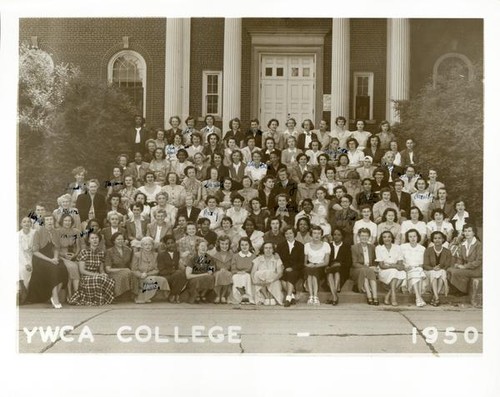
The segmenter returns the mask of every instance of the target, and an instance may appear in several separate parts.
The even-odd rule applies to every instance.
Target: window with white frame
[[[222,113],[222,71],[203,71],[203,92],[202,115],[210,115],[217,116],[221,117]]]
[[[112,57],[108,64],[108,80],[111,85],[120,88],[120,90],[128,94],[136,108],[137,113],[145,116],[146,102],[146,63],[143,57],[137,52],[129,50],[125,50],[119,52]]]
[[[373,120],[373,98],[374,76],[374,72],[355,72],[353,77],[354,77],[353,97],[354,101],[354,119]]]

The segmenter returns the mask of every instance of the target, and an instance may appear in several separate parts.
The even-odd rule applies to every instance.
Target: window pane
[[[276,74],[278,77],[282,77],[284,75],[283,73],[284,69],[282,67],[278,67],[276,70]]]
[[[208,95],[207,98],[207,113],[214,114],[218,114],[218,103],[219,99],[218,95]]]
[[[207,75],[207,93],[210,94],[217,94],[218,92],[218,75]]]
[[[143,72],[138,58],[130,54],[125,54],[125,55],[118,57],[114,63],[113,68],[113,83],[117,84],[120,87],[142,87],[142,74]]]
[[[292,77],[296,77],[299,76],[299,68],[295,67],[292,67],[291,70],[291,75]]]
[[[309,77],[310,75],[310,68],[303,68],[303,77]]]
[[[273,68],[266,67],[265,70],[265,76],[272,76]]]

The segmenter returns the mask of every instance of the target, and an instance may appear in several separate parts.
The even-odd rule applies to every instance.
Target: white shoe
[[[227,303],[227,301],[225,297],[221,297],[220,299],[220,303],[225,304]]]
[[[312,305],[314,302],[314,297],[312,296],[310,296],[307,302],[308,305]]]
[[[422,299],[417,299],[416,302],[416,306],[418,307],[422,307],[426,306],[426,304],[424,300]]]
[[[53,308],[57,309],[61,309],[62,307],[63,306],[59,303],[56,304],[54,301],[52,297],[50,299],[51,305],[52,303]]]
[[[275,306],[277,303],[275,299],[273,298],[271,299],[270,300],[270,304],[271,306]]]
[[[320,305],[320,302],[318,297],[316,296],[314,296],[313,299],[313,304],[316,305]]]
[[[268,306],[272,303],[270,303],[270,299],[265,299],[264,301],[264,305]]]

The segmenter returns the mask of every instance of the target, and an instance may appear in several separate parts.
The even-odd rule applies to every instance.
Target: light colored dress
[[[408,230],[415,229],[418,231],[422,239],[421,242],[422,243],[426,235],[427,229],[426,223],[422,221],[418,221],[415,225],[411,220],[406,220],[401,223],[401,234],[404,236]]]
[[[403,260],[403,256],[400,245],[392,244],[389,251],[384,245],[379,245],[375,247],[376,258],[375,261],[378,262],[384,262],[393,265],[397,263],[398,261]],[[402,270],[398,270],[394,268],[387,269],[383,269],[379,267],[378,277],[380,281],[385,284],[389,285],[393,279],[402,280],[402,285],[406,285],[407,276],[406,271]]]
[[[28,287],[32,272],[27,270],[26,266],[32,266],[33,244],[33,238],[35,233],[35,229],[30,229],[26,235],[21,229],[18,233],[19,241],[19,280],[23,281],[25,287],[28,288]]]
[[[377,231],[377,224],[371,221],[367,222],[365,222],[362,218],[354,223],[353,232],[354,243],[358,243],[360,242],[358,234],[358,231],[363,228],[367,228],[371,231],[370,238],[370,242],[374,243],[376,241]]]
[[[230,270],[233,257],[233,253],[231,251],[225,252],[214,250],[208,253],[209,257],[215,265],[215,271],[214,275],[215,279],[215,286],[224,286],[232,284],[232,274]]]
[[[231,265],[232,279],[232,293],[229,299],[230,303],[237,304],[241,303],[243,298],[247,298],[249,303],[255,304],[254,294],[251,276],[250,272],[252,271],[253,261],[256,257],[253,253],[249,253],[245,255],[239,252],[232,257]]]
[[[275,255],[270,258],[267,258],[263,255],[262,255],[253,260],[253,265],[251,274],[255,289],[255,300],[257,305],[263,303],[265,298],[261,292],[262,288],[266,287],[269,292],[274,298],[278,304],[283,305],[283,294],[281,286],[280,279],[283,273],[283,265],[281,260],[278,255]]]
[[[132,277],[132,292],[137,294],[136,303],[144,303],[150,301],[155,296],[158,291],[168,291],[171,290],[165,277],[154,275],[149,275],[143,279],[138,277],[139,274],[158,270],[157,259],[158,253],[151,253],[150,255],[146,255],[142,252],[138,252],[133,255],[131,269],[135,277]]]
[[[403,263],[405,267],[407,275],[408,288],[411,292],[412,287],[419,281],[427,278],[423,269],[424,257],[425,249],[422,245],[418,244],[413,248],[410,243],[406,243],[401,245],[401,250],[403,257]]]

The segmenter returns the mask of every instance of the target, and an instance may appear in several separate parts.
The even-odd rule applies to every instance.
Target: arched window
[[[136,107],[137,114],[142,114],[145,118],[146,102],[146,63],[143,57],[135,51],[125,50],[114,55],[109,62],[108,67],[108,82],[114,86],[118,87],[129,95]]]
[[[438,58],[434,64],[433,73],[433,86],[436,87],[439,81],[451,79],[456,79],[460,78],[469,81],[473,80],[473,66],[469,58],[462,54],[456,53],[447,53]]]

